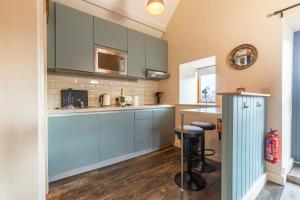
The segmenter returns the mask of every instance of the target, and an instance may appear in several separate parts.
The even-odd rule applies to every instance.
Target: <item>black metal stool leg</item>
[[[203,177],[192,172],[192,154],[191,156],[192,151],[192,147],[190,139],[188,139],[188,143],[189,143],[187,150],[188,155],[187,158],[187,170],[183,175],[183,187],[185,190],[192,191],[198,191],[202,189],[206,186],[206,183]],[[181,174],[180,172],[176,174],[174,178],[177,185],[181,187]]]
[[[215,172],[217,170],[216,166],[213,166],[215,165],[209,163],[209,164],[206,162],[205,157],[205,133],[204,133],[201,138],[201,142],[200,161],[198,165],[194,170],[204,173],[208,173]]]

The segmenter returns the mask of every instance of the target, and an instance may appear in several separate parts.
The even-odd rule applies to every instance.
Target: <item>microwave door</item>
[[[97,72],[106,73],[118,73],[119,71],[119,59],[120,59],[118,55],[105,54],[105,53],[98,52],[97,55],[97,61],[96,59],[97,65]]]

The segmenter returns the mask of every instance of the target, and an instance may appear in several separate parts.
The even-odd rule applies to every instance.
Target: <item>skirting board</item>
[[[171,146],[167,146],[165,147],[157,148],[153,148],[141,151],[128,154],[118,157],[103,161],[90,165],[86,166],[76,169],[65,172],[52,176],[49,177],[49,183],[51,182],[65,178],[76,175],[86,172],[98,169],[104,167],[121,162],[127,160],[146,154],[159,150],[161,150]]]
[[[256,182],[252,187],[246,194],[243,198],[243,200],[255,200],[258,195],[266,183],[267,181],[267,177],[266,173],[262,175]]]
[[[280,174],[273,173],[271,172],[267,172],[267,180],[271,181],[272,182],[276,183],[280,185],[285,185],[285,184],[287,180],[287,176],[290,170],[292,169],[294,161],[293,159],[290,159],[289,165],[288,165],[287,169],[282,170],[283,172],[284,173],[280,175]]]

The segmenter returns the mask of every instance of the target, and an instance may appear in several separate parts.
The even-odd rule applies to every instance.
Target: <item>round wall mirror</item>
[[[245,44],[241,45],[232,50],[230,54],[228,59],[231,66],[236,69],[238,70],[242,70],[247,68],[254,64],[256,62],[258,55],[257,49],[253,46],[249,44]]]

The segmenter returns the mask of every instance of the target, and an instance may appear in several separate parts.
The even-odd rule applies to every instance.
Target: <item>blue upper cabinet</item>
[[[94,17],[94,43],[97,45],[120,50],[125,51],[127,51],[127,28],[121,26],[107,21],[96,17]]]
[[[47,66],[49,68],[55,68],[55,6],[54,2],[50,1],[49,4],[49,12],[47,28]]]
[[[128,76],[139,78],[145,78],[145,68],[146,62],[145,64],[146,56],[146,34],[129,29],[128,30]]]
[[[56,4],[56,67],[62,69],[81,71],[89,72],[93,72],[93,16],[87,14],[65,6],[60,4]]]
[[[147,35],[146,38],[146,69],[154,70],[164,72],[168,72],[168,46],[167,41],[154,37]]]

